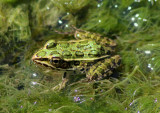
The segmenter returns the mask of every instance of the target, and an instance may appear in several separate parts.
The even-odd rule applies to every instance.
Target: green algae
[[[88,4],[92,1],[88,0],[71,0],[73,1],[67,0],[62,0],[58,1],[60,0],[56,0],[52,2],[57,6],[57,7],[66,11],[67,12],[71,13],[75,13],[88,6]]]
[[[16,0],[2,0],[0,6],[0,96],[0,112],[9,113],[24,113],[28,112],[41,113],[47,112],[64,113],[72,112],[81,113],[122,113],[142,112],[145,113],[154,113],[159,112],[159,104],[160,99],[159,95],[160,89],[160,73],[159,68],[160,64],[159,49],[160,35],[159,31],[160,17],[159,1],[153,0],[147,1],[143,0],[139,2],[135,0],[116,0],[112,1],[106,0],[104,1],[100,0],[96,1],[84,0],[72,0],[72,4],[70,0],[57,0],[53,1],[37,0],[27,3]],[[70,76],[71,81],[66,88],[58,92],[50,90],[61,81],[62,72],[49,72],[49,69],[45,68],[45,69],[35,66],[31,60],[31,57],[35,51],[42,47],[47,40],[58,37],[59,40],[71,38],[64,35],[57,35],[54,31],[58,30],[63,31],[71,31],[70,25],[73,25],[84,30],[95,32],[116,40],[117,44],[116,54],[120,54],[122,58],[121,66],[115,73],[116,77],[112,77],[99,81],[95,81],[87,82],[84,76]],[[10,3],[17,3],[16,5]]]
[[[5,3],[13,3],[18,1],[16,0],[1,0],[0,2]]]

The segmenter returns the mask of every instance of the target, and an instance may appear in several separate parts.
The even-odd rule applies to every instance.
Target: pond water
[[[31,1],[23,0],[1,0],[0,3],[0,113],[156,113],[160,112],[160,98],[159,94],[160,90],[160,31],[160,1],[156,0],[83,0],[35,0]]]

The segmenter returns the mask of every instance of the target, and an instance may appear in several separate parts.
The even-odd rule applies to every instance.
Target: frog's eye
[[[50,64],[56,64],[56,65],[60,63],[61,59],[57,57],[53,57],[50,62],[52,63]]]
[[[58,57],[52,57],[52,60],[51,58],[50,63],[53,67],[58,68],[67,69],[70,65],[70,64],[66,62],[62,59]]]
[[[53,60],[53,61],[55,64],[60,62],[58,61],[60,60]]]
[[[46,46],[46,49],[50,49],[56,47],[57,43],[54,41],[49,41]]]

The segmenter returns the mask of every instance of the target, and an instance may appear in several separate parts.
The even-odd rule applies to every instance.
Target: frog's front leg
[[[119,55],[116,55],[108,59],[103,60],[105,61],[100,61],[95,64],[92,66],[90,68],[86,75],[89,80],[100,80],[105,77],[108,76],[110,76],[113,72],[113,70],[117,68],[120,64],[121,59]]]
[[[64,74],[62,78],[62,82],[57,85],[51,89],[53,90],[51,91],[58,91],[64,89],[66,87],[66,83],[67,84],[69,79],[65,76],[67,76],[67,73],[65,71]]]

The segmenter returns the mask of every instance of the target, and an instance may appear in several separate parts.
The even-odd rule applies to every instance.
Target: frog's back
[[[65,60],[67,61],[78,60],[93,60],[100,59],[106,57],[110,55],[110,52],[109,52],[111,48],[108,47],[108,50],[105,50],[103,46],[98,43],[94,40],[85,39],[83,40],[77,40],[65,41],[61,41],[55,42],[57,43],[53,46],[49,47],[46,45],[45,47],[50,55],[50,56],[55,57],[60,57]],[[51,41],[46,43],[49,45],[53,45],[54,44],[50,44],[56,41]]]

